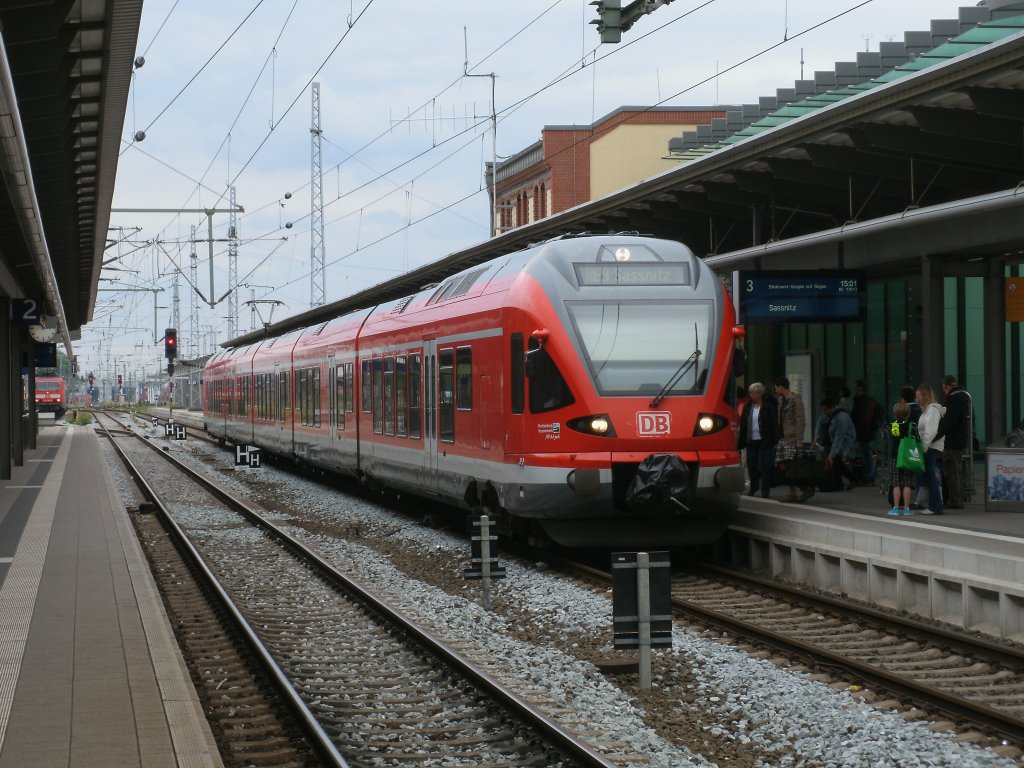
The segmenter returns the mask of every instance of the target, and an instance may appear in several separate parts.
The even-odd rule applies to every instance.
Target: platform
[[[0,484],[0,768],[185,768],[218,768],[222,763],[155,585],[92,428],[59,424],[40,429],[36,449],[26,452],[24,466],[13,468],[12,479]]]
[[[719,546],[718,556],[735,564],[816,589],[948,624],[999,639],[1024,642],[1024,513],[986,511],[983,494],[975,494],[963,509],[947,509],[943,515],[889,517],[890,504],[876,487],[861,487],[830,493],[819,492],[803,505],[746,496],[727,538]],[[787,489],[774,489],[781,498]]]

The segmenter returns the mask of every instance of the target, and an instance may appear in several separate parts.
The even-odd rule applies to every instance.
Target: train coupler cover
[[[663,515],[689,511],[688,499],[690,484],[690,469],[676,454],[655,454],[649,456],[640,463],[626,492],[626,504],[632,512],[650,515]]]

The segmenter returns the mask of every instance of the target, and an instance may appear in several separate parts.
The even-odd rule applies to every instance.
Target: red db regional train
[[[47,412],[54,413],[56,418],[60,418],[66,410],[66,385],[64,380],[56,377],[38,377],[35,382],[35,403],[37,412]]]
[[[547,537],[569,546],[662,546],[709,542],[723,534],[745,483],[731,423],[736,416],[727,394],[733,389],[731,365],[735,328],[732,302],[711,270],[681,243],[635,236],[563,237],[477,265],[415,295],[334,318],[328,322],[213,355],[204,372],[205,427],[215,435],[356,477],[373,486],[438,499],[498,519],[501,532],[523,538]]]

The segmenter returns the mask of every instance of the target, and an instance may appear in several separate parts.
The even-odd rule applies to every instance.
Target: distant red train
[[[745,483],[734,435],[732,352],[737,329],[731,300],[712,271],[683,244],[634,235],[562,237],[476,266],[409,297],[336,317],[330,321],[213,355],[204,372],[205,428],[228,441],[251,444],[319,467],[356,476],[372,486],[438,499],[469,511],[486,510],[507,534],[523,538],[546,537],[571,546],[661,546],[709,542],[724,533]]]
[[[64,379],[53,377],[40,377],[35,379],[35,403],[37,412],[52,412],[58,418],[64,414],[67,402],[66,385]]]

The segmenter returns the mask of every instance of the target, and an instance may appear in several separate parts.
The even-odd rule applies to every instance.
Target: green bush
[[[80,412],[74,422],[79,425],[87,425],[91,423],[93,419],[91,414],[86,412]]]

